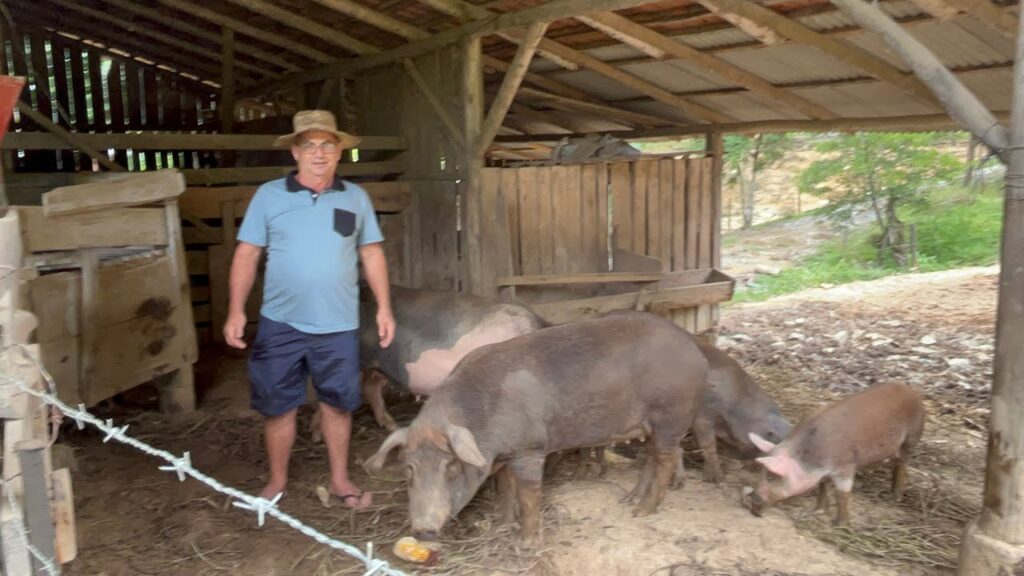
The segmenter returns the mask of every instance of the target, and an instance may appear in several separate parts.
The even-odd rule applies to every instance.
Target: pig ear
[[[748,436],[755,446],[763,452],[766,453],[770,453],[777,445],[765,439],[756,433],[751,431]]]
[[[785,458],[778,456],[767,456],[756,458],[756,460],[760,463],[769,471],[778,476],[786,476],[789,468],[788,462]]]
[[[387,437],[377,452],[364,463],[364,467],[369,470],[379,471],[385,464],[391,451],[398,447],[402,447],[405,445],[408,433],[408,428],[399,428]]]
[[[483,467],[487,466],[486,460],[480,451],[473,435],[467,428],[453,424],[449,424],[446,431],[450,442],[455,453],[461,460],[471,465],[478,467]]]

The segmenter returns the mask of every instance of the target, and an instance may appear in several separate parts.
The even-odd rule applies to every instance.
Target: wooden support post
[[[916,76],[928,86],[951,117],[980,138],[1006,162],[1007,158],[1002,152],[1008,142],[1008,131],[995,117],[975,94],[965,87],[955,75],[940,61],[936,55],[879,8],[861,0],[830,0],[863,28],[881,35],[888,46],[898,54],[913,69]]]
[[[100,295],[99,290],[98,268],[99,264],[98,253],[96,249],[82,249],[80,253],[81,279],[81,302],[79,310],[79,354],[78,365],[79,369],[78,382],[79,393],[89,388],[96,355],[95,342],[99,327],[97,321]]]
[[[218,102],[221,133],[230,133],[233,127],[235,103],[235,67],[234,30],[226,26],[222,26],[222,63],[221,96],[219,104]]]
[[[47,454],[48,441],[40,439],[21,441],[16,447],[21,465],[24,505],[26,515],[29,542],[38,550],[41,556],[51,560],[56,566],[55,533],[48,488],[49,484],[47,467],[44,459]],[[33,558],[36,575],[49,573],[37,559]]]
[[[1006,178],[999,287],[986,475],[982,510],[979,518],[969,523],[962,538],[957,576],[993,576],[1019,573],[1024,567],[1024,420],[1019,416],[1024,410],[1024,356],[1020,352],[1024,347],[1024,18],[1020,18],[1014,71],[1011,125],[1012,149],[1008,151],[1009,162]]]
[[[475,154],[481,157],[485,155],[504,120],[509,108],[524,77],[539,43],[543,37],[549,22],[539,22],[531,25],[524,37],[506,73],[482,128],[480,136],[475,148]]]
[[[464,286],[468,292],[479,295],[482,291],[481,265],[482,261],[480,219],[480,189],[483,158],[475,153],[483,122],[484,91],[483,82],[481,38],[477,36],[472,36],[462,41],[462,78],[461,91],[465,108],[464,125],[466,148],[463,154],[462,169],[464,175],[462,185],[462,202],[465,224],[463,228],[466,240],[465,247],[463,272],[465,281]]]

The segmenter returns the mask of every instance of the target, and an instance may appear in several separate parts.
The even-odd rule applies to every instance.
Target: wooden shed
[[[460,291],[526,302],[555,324],[619,309],[648,309],[666,315],[696,334],[714,338],[719,303],[731,299],[733,281],[720,270],[722,135],[774,131],[955,129],[965,122],[890,42],[833,0],[216,0],[202,3],[191,0],[7,0],[1,29],[0,73],[28,79],[2,147],[4,193],[19,215],[26,268],[34,269],[26,305],[39,319],[38,344],[67,401],[90,405],[151,377],[168,377],[167,408],[192,408],[190,364],[205,345],[219,339],[227,305],[227,275],[237,227],[256,186],[291,170],[290,153],[272,148],[275,136],[290,131],[293,112],[314,107],[334,111],[342,128],[364,138],[358,149],[346,152],[338,174],[366,187],[381,218],[392,282],[415,288]],[[879,15],[920,42],[956,85],[966,89],[999,121],[1009,117],[1019,4],[1011,0],[881,0]],[[177,333],[134,370],[115,370],[122,356],[101,363],[103,338],[150,344],[162,328],[137,314],[154,297],[170,303]],[[151,171],[170,182],[159,194],[130,201],[131,191],[91,210],[85,223],[69,223],[75,209],[47,213],[47,198],[97,193]],[[565,160],[559,153],[599,135],[631,140],[703,136],[703,150],[665,155],[595,152]],[[120,268],[141,300],[105,307],[118,285],[108,279]],[[115,332],[89,323],[109,310]],[[73,322],[59,314],[79,305]],[[249,310],[259,305],[257,285]]]

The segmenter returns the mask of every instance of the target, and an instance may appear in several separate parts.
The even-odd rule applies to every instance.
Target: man
[[[352,412],[362,404],[359,383],[359,279],[357,261],[362,260],[365,277],[378,303],[376,319],[381,347],[390,345],[396,326],[391,309],[386,262],[381,242],[383,238],[369,196],[360,186],[336,177],[336,169],[343,150],[358,145],[359,138],[337,130],[335,116],[326,110],[298,111],[293,120],[293,132],[277,139],[274,146],[289,145],[298,169],[283,178],[265,183],[256,192],[241,224],[230,273],[229,309],[223,332],[227,343],[236,348],[247,347],[242,339],[246,322],[245,307],[263,250],[267,251],[262,309],[248,365],[253,407],[265,417],[265,440],[269,466],[269,480],[259,496],[270,499],[286,491],[289,455],[296,435],[296,411],[305,401],[307,376],[312,376],[322,414],[321,429],[330,460],[330,493],[357,510],[372,504],[372,496],[356,487],[348,477],[348,453]]]

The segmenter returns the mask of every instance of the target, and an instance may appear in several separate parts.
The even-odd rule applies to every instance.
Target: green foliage
[[[1003,203],[1001,186],[993,185],[974,195],[960,187],[941,188],[930,194],[928,200],[901,210],[900,219],[916,226],[918,272],[936,271],[966,266],[990,265],[998,262]],[[777,276],[758,277],[754,285],[737,290],[733,302],[759,301],[775,296],[825,284],[840,284],[862,280],[869,280],[907,271],[886,258],[879,265],[876,255],[876,230],[862,229],[849,235],[845,243],[839,240],[826,243],[796,266],[784,270]]]
[[[801,192],[817,195],[828,199],[833,209],[842,213],[851,204],[866,201],[879,202],[886,200],[897,203],[924,199],[923,191],[929,185],[952,182],[958,177],[962,166],[958,158],[936,149],[940,136],[927,133],[855,133],[840,135],[817,145],[816,150],[829,156],[812,163],[799,175],[798,184]]]
[[[723,140],[723,160],[727,181],[734,183],[744,176],[750,180],[756,180],[757,174],[781,160],[793,145],[792,137],[784,132],[777,134],[759,134],[752,137],[740,135],[726,135]]]

